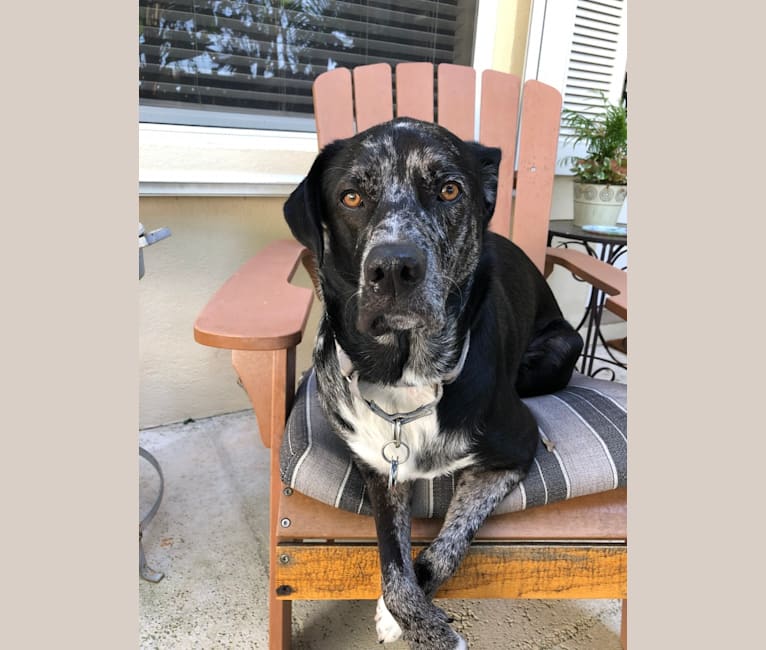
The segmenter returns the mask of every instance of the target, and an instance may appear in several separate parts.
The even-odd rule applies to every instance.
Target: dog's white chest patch
[[[435,477],[451,473],[472,463],[473,455],[469,453],[467,443],[449,436],[450,443],[441,435],[435,403],[432,412],[401,426],[401,440],[409,449],[409,457],[398,465],[398,481]],[[355,433],[346,440],[352,451],[370,466],[388,477],[391,470],[390,458],[395,454],[390,444],[394,439],[394,425],[376,413],[357,395],[352,390],[352,409],[342,404],[339,410],[342,417],[354,427]],[[372,400],[383,410],[390,414],[410,412],[435,400],[434,385],[398,386],[385,386],[359,382],[359,391],[365,399]],[[387,460],[382,450],[389,445],[386,452]],[[402,459],[407,452],[402,450]],[[429,461],[420,463],[425,457]]]

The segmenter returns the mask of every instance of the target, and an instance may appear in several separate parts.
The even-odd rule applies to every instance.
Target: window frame
[[[210,127],[199,127],[184,125],[141,123],[139,127],[139,196],[235,196],[286,197],[304,177],[317,152],[316,132]]]
[[[315,132],[315,122],[313,117],[302,117],[291,115],[271,114],[263,112],[247,112],[220,107],[215,110],[194,108],[180,103],[174,104],[153,102],[149,100],[139,106],[139,122],[144,123],[181,125],[192,126],[199,126],[203,124],[209,127],[243,129],[251,129],[269,131],[277,130],[282,131]]]

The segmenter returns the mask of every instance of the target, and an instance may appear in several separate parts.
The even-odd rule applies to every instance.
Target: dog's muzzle
[[[404,330],[411,329],[424,325],[425,315],[418,306],[422,303],[421,295],[425,279],[427,262],[424,252],[414,244],[407,242],[381,243],[370,249],[363,263],[362,274],[362,287],[359,310],[358,327],[361,331],[377,336],[392,330]]]

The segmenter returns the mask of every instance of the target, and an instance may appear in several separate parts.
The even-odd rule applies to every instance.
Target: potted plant
[[[572,131],[566,139],[576,144],[584,143],[585,153],[584,157],[571,156],[565,159],[575,176],[574,189],[574,224],[581,225],[615,226],[622,205],[627,195],[627,106],[609,104],[603,96],[605,109],[596,113],[587,113],[564,109],[562,123]]]

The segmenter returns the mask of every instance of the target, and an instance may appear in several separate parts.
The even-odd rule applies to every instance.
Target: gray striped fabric
[[[541,433],[556,445],[551,452],[540,442],[529,476],[496,508],[495,514],[511,512],[560,500],[614,489],[627,485],[627,386],[621,384],[574,374],[569,386],[555,394],[525,399],[537,420]],[[282,482],[298,491],[330,505],[361,514],[371,514],[362,478],[342,440],[332,431],[318,402],[315,376],[312,368],[304,377],[298,389],[294,406],[288,420],[280,454]],[[412,510],[415,517],[443,517],[454,490],[454,477],[446,476],[431,480],[416,480]]]

